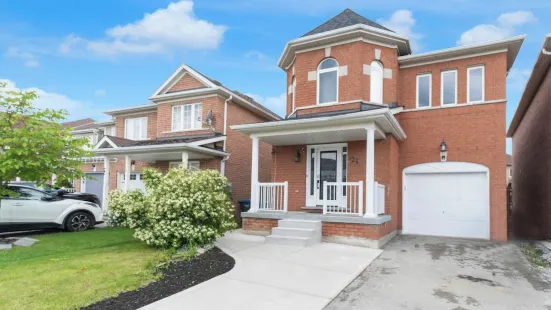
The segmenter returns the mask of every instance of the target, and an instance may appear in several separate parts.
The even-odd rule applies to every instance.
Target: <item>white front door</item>
[[[324,181],[331,182],[346,182],[346,159],[347,149],[347,144],[333,144],[329,145],[308,146],[307,169],[307,185],[306,206],[311,207],[322,206],[324,201],[328,197],[323,188]],[[334,200],[336,197],[332,197]]]
[[[144,182],[143,182],[141,173],[137,172],[131,172],[130,174],[130,178],[128,186],[128,190],[133,190],[137,189],[141,190],[145,192],[146,191]],[[119,190],[124,188],[124,183],[126,182],[124,173],[119,173],[118,180],[118,186]]]

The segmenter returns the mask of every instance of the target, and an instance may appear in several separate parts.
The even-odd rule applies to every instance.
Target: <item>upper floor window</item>
[[[484,83],[484,76],[485,74],[483,66],[479,66],[468,68],[467,77],[467,102],[479,102],[484,101],[484,92],[485,88]]]
[[[416,106],[419,108],[431,107],[431,74],[417,75],[417,83],[416,90],[417,88],[416,101]]]
[[[137,118],[127,118],[125,121],[125,138],[133,140],[143,140],[147,139],[147,117],[141,117]]]
[[[202,129],[202,103],[196,103],[194,104],[188,104],[177,106],[172,106],[172,131]]]
[[[104,131],[104,135],[114,136],[116,135],[115,130],[115,126],[109,126],[105,127]]]
[[[319,66],[317,75],[318,87],[318,104],[335,103],[338,101],[338,64],[336,60],[331,58],[329,58],[322,61]]]
[[[450,71],[445,71],[441,73],[441,105],[457,104],[457,70],[452,70]]]
[[[383,102],[383,67],[381,63],[377,61],[373,61],[371,64],[370,89],[370,102],[382,104]]]

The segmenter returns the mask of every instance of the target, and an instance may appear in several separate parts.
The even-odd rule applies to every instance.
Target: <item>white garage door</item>
[[[404,185],[403,232],[407,234],[414,234],[444,236],[489,239],[490,235],[489,210],[489,173],[486,167],[470,163],[443,162],[418,165],[404,170]]]
[[[145,192],[145,185],[142,179],[142,177],[141,173],[137,172],[133,172],[131,173],[130,174],[130,180],[128,185],[128,189],[130,190],[139,189]],[[119,173],[118,178],[118,189],[123,189],[124,187],[125,182],[126,182],[124,173]]]

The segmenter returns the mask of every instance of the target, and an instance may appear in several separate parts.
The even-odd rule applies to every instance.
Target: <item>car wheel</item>
[[[71,232],[78,231],[84,231],[94,226],[94,221],[93,217],[89,214],[84,212],[77,212],[72,214],[67,218],[67,219],[65,227],[67,231]]]

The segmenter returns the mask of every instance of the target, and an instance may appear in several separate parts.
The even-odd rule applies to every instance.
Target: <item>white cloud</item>
[[[484,24],[478,25],[462,33],[461,38],[457,41],[457,45],[464,45],[477,43],[481,42],[499,40],[511,36],[516,32],[518,27],[530,23],[536,22],[537,19],[532,12],[526,11],[517,11],[502,14],[499,16],[494,24]]]
[[[269,59],[269,57],[263,53],[259,51],[255,50],[252,50],[245,53],[245,57],[248,58],[253,58],[259,61],[261,61]]]
[[[155,12],[146,14],[142,19],[125,25],[120,25],[107,29],[105,39],[91,40],[73,34],[68,36],[59,46],[58,50],[64,54],[74,54],[88,52],[104,57],[112,57],[124,54],[163,54],[179,49],[217,49],[222,40],[227,27],[222,25],[216,25],[208,21],[197,18],[193,13],[193,1],[180,1],[174,3],[170,3],[167,8],[159,9]]]
[[[104,96],[106,95],[106,91],[103,89],[98,89],[93,93],[97,96]]]
[[[32,88],[23,89],[21,90],[35,91],[38,97],[33,103],[34,107],[42,109],[46,108],[55,109],[64,109],[68,111],[69,115],[68,119],[77,119],[89,117],[99,117],[104,114],[99,110],[95,108],[93,103],[73,99],[59,93],[49,92],[39,88],[31,87]],[[7,90],[18,90],[16,83],[8,79],[0,79],[0,82],[7,82]]]
[[[22,59],[24,61],[23,64],[27,67],[37,67],[40,65],[34,54],[31,53],[27,51],[24,51],[18,48],[14,47],[9,47],[6,52],[5,56],[9,57]]]
[[[507,78],[507,82],[508,86],[515,90],[519,91],[523,91],[529,77],[530,77],[532,70],[528,69],[520,69],[512,68],[509,72]]]
[[[423,35],[415,31],[414,29],[416,22],[411,11],[407,10],[396,10],[391,16],[389,20],[383,19],[376,20],[382,25],[387,28],[392,30],[399,34],[406,36],[410,39],[411,46],[414,51],[418,51],[422,49],[421,43],[419,42],[423,37]]]
[[[283,117],[285,116],[286,112],[286,95],[287,94],[283,93],[282,94],[276,97],[265,97],[260,95],[254,94],[245,94],[248,96],[252,98],[277,114]]]

